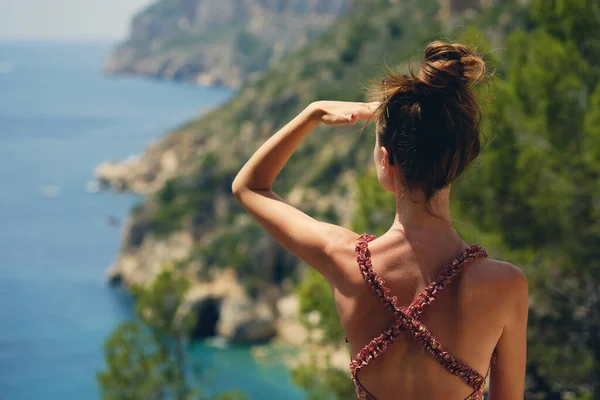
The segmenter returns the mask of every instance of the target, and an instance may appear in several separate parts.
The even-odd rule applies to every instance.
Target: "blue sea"
[[[119,248],[120,228],[107,221],[122,221],[139,198],[135,196],[88,192],[87,185],[92,179],[95,166],[104,161],[121,159],[141,151],[149,142],[202,111],[228,99],[233,91],[220,88],[204,88],[145,79],[102,76],[102,67],[110,46],[102,43],[4,43],[0,44],[0,400],[79,400],[100,398],[95,375],[104,365],[102,349],[104,340],[119,323],[132,316],[132,302],[126,292],[106,285],[104,272],[115,258]],[[303,399],[302,392],[291,385],[289,373],[277,360],[267,365],[254,361],[249,348],[215,348],[199,343],[190,348],[190,356],[210,370],[210,380],[203,385],[208,393],[238,388],[252,399]]]

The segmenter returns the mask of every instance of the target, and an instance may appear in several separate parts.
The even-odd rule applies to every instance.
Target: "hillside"
[[[112,272],[128,281],[136,281],[135,275],[146,276],[145,271],[156,271],[176,253],[175,259],[189,258],[206,268],[231,266],[243,277],[260,276],[271,282],[279,282],[294,269],[295,262],[263,234],[258,225],[249,220],[230,193],[231,181],[244,162],[265,139],[311,101],[325,99],[364,100],[365,87],[369,80],[383,76],[383,62],[406,69],[409,61],[425,43],[452,28],[437,20],[440,9],[436,1],[393,2],[382,0],[357,9],[312,43],[271,68],[263,77],[245,87],[230,102],[174,131],[146,151],[141,159],[112,167],[123,171],[118,177],[105,177],[103,166],[97,171],[101,178],[117,187],[149,193],[159,190],[135,209],[124,237],[122,252]],[[353,178],[357,166],[369,167],[371,160],[372,132],[359,135],[357,127],[339,130],[321,129],[306,140],[280,176],[278,191],[313,215],[348,224],[352,209],[352,199],[347,195],[353,186]],[[502,14],[491,9],[488,14],[496,17]],[[494,26],[496,32],[511,28]]]
[[[111,185],[151,194],[134,211],[124,235],[121,252],[111,271],[112,277],[128,284],[149,281],[165,263],[174,263],[199,282],[210,282],[214,275],[221,283],[223,270],[229,268],[248,296],[247,307],[263,310],[298,284],[306,285],[305,268],[277,244],[240,207],[231,195],[231,183],[237,171],[262,142],[311,101],[323,99],[364,100],[364,83],[383,77],[382,63],[406,71],[410,58],[434,37],[469,37],[482,44],[488,38],[497,58],[497,76],[484,127],[491,140],[474,170],[458,185],[459,200],[453,210],[467,235],[486,244],[492,254],[515,262],[528,272],[532,294],[528,375],[529,399],[562,398],[562,393],[586,394],[594,386],[600,363],[598,300],[598,258],[600,199],[598,158],[600,93],[600,51],[592,33],[599,31],[598,1],[533,0],[529,12],[520,1],[487,2],[481,13],[467,10],[470,2],[402,1],[381,0],[359,5],[306,47],[292,53],[243,88],[230,102],[168,134],[136,161],[113,166],[118,172],[108,177],[99,171]],[[358,134],[359,127],[330,129],[323,127],[308,137],[287,165],[274,187],[278,194],[316,218],[378,233],[390,212],[371,176],[373,131]],[[211,306],[213,318],[229,318],[227,305],[204,305],[197,312]],[[228,295],[227,285],[220,285],[220,291],[199,298],[222,299]],[[476,24],[485,35],[463,28]],[[320,292],[308,290],[315,305]]]
[[[210,324],[217,325],[207,329],[229,338],[236,337],[236,331],[255,332],[254,336],[237,338],[244,342],[272,335],[279,311],[275,309],[276,300],[287,295],[303,275],[304,266],[269,237],[245,212],[231,194],[231,182],[245,161],[264,140],[310,102],[321,99],[363,100],[367,82],[383,77],[382,63],[406,69],[411,58],[431,39],[452,31],[455,25],[464,23],[478,15],[466,6],[467,12],[455,12],[440,19],[442,9],[437,1],[399,1],[379,0],[363,4],[306,47],[291,54],[260,77],[243,88],[231,101],[170,133],[141,156],[121,164],[100,166],[97,172],[101,180],[115,187],[151,194],[133,211],[124,231],[120,254],[109,272],[112,280],[127,285],[150,282],[165,265],[176,263],[198,282],[192,301],[199,313],[210,312]],[[355,207],[356,175],[365,171],[372,163],[373,134],[368,130],[360,135],[358,127],[332,130],[324,127],[307,138],[275,183],[277,192],[315,217],[349,226]],[[518,18],[503,18],[504,24],[495,22],[507,14],[502,3],[485,11],[492,30],[497,33],[512,29]],[[243,329],[236,325],[240,321],[257,321],[256,313],[265,306],[273,311],[261,314],[260,329]],[[233,316],[227,311],[239,309],[239,304],[251,312]],[[222,283],[204,285],[206,281]]]
[[[239,87],[254,73],[263,70],[282,59],[290,51],[306,44],[348,10],[352,0],[280,0],[276,1],[254,0],[159,0],[136,15],[132,21],[130,37],[110,54],[105,71],[110,73],[143,75],[209,85],[214,84]]]

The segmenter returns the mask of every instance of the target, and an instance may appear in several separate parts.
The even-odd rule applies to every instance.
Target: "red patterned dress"
[[[355,249],[357,261],[363,277],[370,286],[374,293],[386,307],[396,317],[396,321],[383,332],[369,343],[358,353],[350,364],[351,376],[354,382],[357,398],[361,399],[376,400],[374,396],[367,391],[358,380],[358,373],[368,365],[369,361],[379,356],[396,338],[401,332],[405,332],[419,344],[440,364],[450,373],[458,377],[474,390],[465,400],[483,400],[485,383],[489,371],[483,376],[447,352],[419,320],[424,307],[434,301],[440,291],[444,289],[451,280],[461,272],[466,265],[479,257],[487,257],[487,251],[476,244],[460,253],[456,258],[441,269],[434,280],[423,291],[413,303],[408,306],[397,307],[396,302],[396,296],[389,297],[389,289],[384,284],[384,280],[373,271],[371,263],[368,242],[374,240],[377,236],[364,233],[356,240]],[[491,360],[495,361],[495,350]]]

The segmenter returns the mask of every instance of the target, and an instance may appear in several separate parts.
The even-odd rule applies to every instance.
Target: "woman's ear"
[[[391,168],[389,154],[385,146],[380,146],[379,151],[380,151],[381,161],[382,172],[386,175],[390,175],[391,173]]]

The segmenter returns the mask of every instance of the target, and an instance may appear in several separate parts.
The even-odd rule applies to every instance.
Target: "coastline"
[[[148,140],[155,139],[180,122],[198,115],[198,109],[219,99],[222,103],[232,95],[229,90],[190,88],[167,82],[158,83],[141,79],[103,77],[97,67],[107,47],[103,45],[51,43],[31,43],[24,47],[12,42],[4,47],[3,57],[16,67],[10,74],[0,74],[0,84],[6,89],[0,97],[0,104],[5,113],[0,122],[9,134],[0,136],[0,162],[3,166],[0,181],[4,190],[0,200],[0,214],[4,223],[0,228],[3,280],[0,301],[16,307],[8,307],[4,316],[5,330],[0,331],[0,340],[8,349],[0,355],[0,385],[3,397],[25,400],[98,399],[98,389],[94,374],[103,366],[102,344],[116,325],[132,317],[132,299],[125,291],[108,287],[102,273],[118,251],[121,223],[140,197],[132,193],[116,194],[89,191],[90,171],[105,158],[120,158],[139,150]],[[281,398],[302,399],[299,389],[282,383],[287,377],[287,371],[279,365],[271,369],[262,369],[251,362],[249,346],[218,350],[218,360],[210,361],[213,351],[198,343],[189,351],[203,363],[206,358],[215,366],[211,374],[214,385],[227,384],[249,392],[277,390]],[[237,383],[229,380],[228,358],[240,364],[246,379]],[[270,373],[278,378],[279,387],[263,378]],[[20,179],[14,169],[27,173],[27,179]],[[52,188],[51,198],[45,195],[44,188]]]

